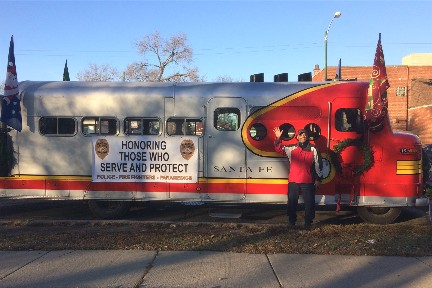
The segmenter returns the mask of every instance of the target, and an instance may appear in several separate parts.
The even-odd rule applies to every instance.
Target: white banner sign
[[[93,159],[92,176],[93,182],[165,182],[188,183],[196,183],[198,179],[198,137],[159,139],[153,137],[140,136],[122,137],[109,136],[107,137],[93,137],[92,142]]]

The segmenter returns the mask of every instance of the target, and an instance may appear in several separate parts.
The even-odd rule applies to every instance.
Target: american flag
[[[20,98],[18,84],[15,61],[13,36],[11,36],[8,58],[7,72],[6,77],[4,91],[4,95],[2,100],[1,117],[1,121],[18,131],[22,131],[22,120],[20,102]]]

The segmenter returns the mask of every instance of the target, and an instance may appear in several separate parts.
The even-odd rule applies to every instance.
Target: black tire
[[[107,201],[93,200],[89,200],[88,203],[90,209],[94,216],[100,219],[104,219],[108,220],[113,219],[120,219],[124,217],[128,212],[131,206],[131,201]]]
[[[374,224],[390,224],[394,222],[398,218],[402,211],[401,207],[376,207],[362,206],[357,208],[357,212],[360,217],[364,222]]]

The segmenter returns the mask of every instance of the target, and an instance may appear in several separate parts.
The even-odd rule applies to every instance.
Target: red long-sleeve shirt
[[[276,152],[288,157],[289,163],[290,161],[290,166],[288,178],[290,182],[301,183],[312,183],[316,180],[322,180],[322,161],[321,156],[317,148],[313,144],[307,143],[302,148],[299,144],[287,145],[288,146],[283,145],[279,139],[276,139],[275,144],[275,148]]]

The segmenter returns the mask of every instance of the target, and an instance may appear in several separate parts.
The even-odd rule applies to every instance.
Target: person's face
[[[303,143],[307,141],[307,137],[308,138],[306,133],[302,132],[304,133],[300,133],[297,137],[297,139],[299,143]]]

